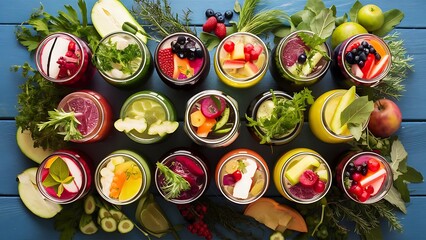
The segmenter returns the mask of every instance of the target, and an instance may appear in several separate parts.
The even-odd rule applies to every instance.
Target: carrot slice
[[[201,110],[194,111],[196,112],[191,113],[190,118],[191,125],[195,127],[199,127],[206,121],[206,117],[202,114]]]
[[[126,172],[121,171],[119,172],[115,172],[112,183],[111,184],[110,190],[110,194],[109,194],[111,198],[118,199],[119,195],[124,184],[126,180],[127,176],[126,177]]]
[[[206,118],[205,122],[199,127],[197,129],[196,134],[200,137],[207,137],[216,123],[216,120],[213,118]]]

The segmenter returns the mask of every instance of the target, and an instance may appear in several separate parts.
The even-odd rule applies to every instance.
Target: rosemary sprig
[[[186,180],[180,175],[174,172],[169,168],[163,164],[158,162],[157,161],[156,165],[164,177],[164,183],[161,187],[161,190],[164,192],[165,198],[170,199],[176,198],[179,197],[179,196],[182,191],[189,190],[191,186],[190,185],[188,181]]]
[[[52,111],[48,111],[49,118],[48,121],[44,122],[38,124],[39,131],[42,131],[47,128],[54,129],[59,129],[58,135],[64,135],[64,140],[66,141],[73,140],[77,140],[83,138],[83,136],[77,128],[80,123],[76,117],[77,113],[73,112],[65,112],[62,108],[61,110],[55,109]]]
[[[190,14],[192,13],[190,9],[184,10],[182,11],[183,15],[181,17],[177,14],[172,13],[171,7],[168,0],[135,0],[136,6],[131,11],[134,16],[150,27],[155,31],[162,37],[165,37],[173,33],[180,32],[184,32],[196,35],[195,28],[191,29],[189,26],[190,22]]]

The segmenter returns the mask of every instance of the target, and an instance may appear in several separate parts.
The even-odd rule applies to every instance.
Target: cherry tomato
[[[233,176],[235,180],[235,181],[239,181],[242,177],[242,175],[241,171],[237,169],[237,170],[233,172]]]

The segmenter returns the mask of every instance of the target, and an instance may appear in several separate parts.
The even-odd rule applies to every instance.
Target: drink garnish
[[[160,187],[163,192],[166,199],[173,199],[179,197],[182,191],[185,191],[190,189],[191,187],[188,181],[180,175],[174,172],[168,167],[161,163],[157,162],[156,165],[159,170],[164,177],[164,181],[162,183]]]
[[[74,176],[70,176],[70,172],[68,167],[64,160],[60,157],[56,157],[50,165],[51,166],[45,166],[45,168],[49,167],[49,172],[46,178],[44,179],[42,183],[44,187],[48,188],[49,187],[53,187],[58,197],[62,197],[61,196],[64,190],[64,184],[68,184],[70,183],[74,180]]]
[[[64,141],[83,139],[83,136],[80,132],[77,127],[80,123],[76,117],[78,113],[72,112],[74,111],[69,112],[65,112],[63,109],[59,110],[54,108],[54,111],[48,111],[49,117],[48,121],[37,124],[39,132],[46,128],[50,128],[59,129],[58,135],[64,135]]]

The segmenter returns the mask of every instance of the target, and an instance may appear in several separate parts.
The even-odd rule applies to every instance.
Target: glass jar
[[[322,79],[325,75],[330,66],[330,60],[331,52],[326,42],[322,44],[318,47],[322,52],[327,54],[326,58],[318,50],[310,50],[301,39],[300,34],[305,34],[308,36],[312,36],[313,32],[304,30],[300,30],[291,33],[280,41],[274,49],[272,55],[270,71],[273,77],[279,85],[285,89],[294,91],[302,89],[304,87],[312,85]]]
[[[59,204],[69,204],[82,198],[90,191],[92,182],[92,161],[80,152],[69,150],[59,150],[46,157],[41,163],[36,174],[36,184],[41,193],[46,199]],[[57,177],[62,174],[67,174],[61,177],[66,178],[72,177],[72,179],[69,183],[63,184],[61,188],[59,184],[52,176],[53,175]]]
[[[332,180],[332,175],[331,170],[327,162],[316,152],[310,149],[304,148],[296,148],[285,153],[279,158],[274,168],[273,177],[275,185],[280,194],[290,201],[302,204],[310,204],[318,201],[327,194],[331,186]]]
[[[368,34],[359,34],[349,38],[344,41],[334,49],[333,59],[333,63],[331,67],[332,74],[334,79],[339,82],[343,81],[345,85],[352,86],[351,85],[372,87],[376,86],[386,77],[390,70],[391,66],[391,52],[386,42],[376,35],[366,33]]]
[[[250,104],[246,112],[247,116],[255,120],[262,118],[270,118],[273,107],[274,109],[274,104],[272,101],[272,94],[271,90],[266,92],[262,93],[255,97]],[[301,119],[299,123],[282,135],[278,136],[274,136],[268,144],[275,145],[280,145],[288,143],[298,136],[302,130],[303,122],[303,113],[300,113]],[[251,127],[248,127],[248,129],[251,134],[256,140],[260,142],[264,133],[261,127],[255,126]],[[283,91],[273,90],[274,95],[278,99],[282,98],[283,99],[291,100],[293,98]]]
[[[77,119],[80,123],[77,128],[83,136],[81,139],[71,139],[70,141],[78,143],[87,143],[99,141],[106,138],[112,125],[112,110],[106,99],[100,93],[90,90],[82,90],[73,92],[65,96],[59,103],[57,108],[65,111],[66,112],[74,112]]]
[[[167,121],[172,122],[176,121],[176,111],[171,101],[165,96],[159,93],[152,91],[147,90],[143,91],[140,91],[128,97],[122,106],[120,113],[120,118],[123,119],[127,118],[139,120],[143,118],[146,122],[147,126],[143,132],[139,132],[133,129],[125,134],[134,141],[143,144],[150,144],[158,142],[164,139],[168,135],[167,133],[161,134],[149,134],[148,131],[150,126],[159,121],[163,122]]]
[[[217,164],[215,172],[215,181],[218,188],[225,197],[232,202],[239,204],[248,204],[255,201],[264,195],[268,188],[269,184],[269,175],[270,177],[269,169],[265,160],[257,153],[248,149],[240,148],[242,149],[236,149],[229,152],[222,157]]]
[[[94,58],[94,62],[99,72],[103,79],[112,85],[121,88],[129,88],[138,86],[149,77],[153,69],[152,65],[151,54],[147,46],[137,37],[131,33],[123,31],[124,32],[118,32],[110,33],[100,40],[100,42],[95,51]],[[132,54],[128,62],[120,63],[118,57],[121,53]],[[117,55],[113,56],[115,61],[111,62],[111,56],[105,57],[103,56],[105,52],[113,52]]]
[[[228,36],[221,41],[216,50],[214,57],[214,66],[216,73],[221,81],[232,87],[239,88],[245,88],[253,86],[261,81],[267,72],[269,61],[269,54],[266,45],[260,38],[253,34],[245,32],[237,32]]]
[[[100,196],[107,201],[116,205],[125,205],[136,201],[143,195],[148,192],[151,181],[151,173],[147,161],[137,153],[129,150],[118,150],[113,152],[103,159],[98,165],[95,172],[95,186]]]
[[[336,169],[336,177],[337,183],[347,197],[358,203],[369,204],[377,202],[384,198],[393,184],[393,176],[391,167],[385,158],[374,152],[347,152],[341,159]]]
[[[71,34],[62,32],[50,34],[40,42],[35,54],[35,60],[37,68],[43,78],[55,83],[66,85],[81,86],[87,83],[92,77],[94,68],[91,62],[92,53],[88,45],[81,39]]]
[[[177,197],[168,197],[167,193],[163,191],[163,187],[165,184],[165,178],[161,171],[157,167],[155,171],[155,184],[158,191],[164,198],[166,200],[178,204],[185,204],[190,203],[198,199],[204,192],[208,186],[209,176],[209,170],[201,155],[191,150],[183,148],[179,148],[170,151],[161,158],[160,162],[175,173],[183,177],[188,182],[190,186],[188,190],[181,191]]]
[[[186,88],[192,88],[206,78],[210,69],[210,57],[208,51],[199,38],[191,34],[182,32],[178,32],[170,35],[163,39],[157,46],[154,57],[155,57],[155,67],[160,79],[170,87],[179,89]]]
[[[349,131],[347,127],[341,133],[337,133],[331,128],[331,124],[333,116],[341,98],[348,90],[344,89],[336,89],[327,92],[318,97],[312,105],[309,112],[309,125],[311,130],[316,137],[322,141],[328,143],[342,143],[347,142],[353,139],[353,135]],[[362,129],[364,130],[368,124],[368,119],[363,125]]]
[[[232,97],[218,90],[205,90],[195,95],[188,100],[185,112],[184,121],[184,129],[186,133],[195,143],[199,145],[213,148],[218,147],[224,147],[229,145],[235,141],[239,134],[240,121],[239,117],[238,104]]]

